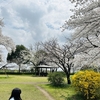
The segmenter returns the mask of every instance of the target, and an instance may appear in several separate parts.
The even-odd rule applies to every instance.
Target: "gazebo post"
[[[46,69],[46,74],[47,72],[47,67]]]
[[[50,74],[51,72],[51,67],[50,69]]]
[[[42,69],[41,67],[41,71],[42,73]]]
[[[57,69],[56,67],[56,71],[57,73]]]

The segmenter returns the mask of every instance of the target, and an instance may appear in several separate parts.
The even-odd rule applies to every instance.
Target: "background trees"
[[[45,60],[46,54],[47,53],[43,50],[41,45],[39,44],[41,43],[36,43],[34,46],[34,50],[32,46],[31,48],[27,50],[23,50],[21,53],[22,59],[23,57],[23,61],[24,63],[28,63],[31,64],[29,63],[33,64],[33,66],[35,69],[35,74],[38,73],[38,67],[39,65],[43,65],[46,64],[46,60],[45,62],[46,58]]]
[[[21,53],[23,50],[27,50],[27,48],[23,45],[16,45],[16,50],[11,52],[12,53],[8,53],[7,61],[11,63],[12,62],[17,64],[18,66],[19,64],[19,72],[20,74],[20,69],[21,65],[23,62],[23,58],[21,54]]]

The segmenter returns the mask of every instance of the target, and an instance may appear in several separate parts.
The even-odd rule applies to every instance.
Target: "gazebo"
[[[47,76],[49,72],[51,72],[49,73],[57,71],[58,67],[56,66],[43,65],[39,65],[38,67],[37,65],[37,70],[36,74],[40,76]]]

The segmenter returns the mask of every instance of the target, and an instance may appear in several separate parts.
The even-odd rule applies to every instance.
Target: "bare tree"
[[[81,45],[83,44],[73,43],[70,41],[69,41],[63,45],[62,46],[58,44],[57,40],[56,39],[52,39],[52,40],[46,42],[42,44],[46,53],[47,53],[47,56],[46,61],[49,62],[53,63],[57,65],[59,67],[64,71],[66,75],[68,85],[69,84],[71,84],[70,75],[72,67],[74,67],[74,58],[77,53],[81,51]]]

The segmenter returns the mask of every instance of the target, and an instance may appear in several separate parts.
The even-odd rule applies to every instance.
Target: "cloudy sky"
[[[5,25],[2,29],[2,34],[8,36],[12,38],[16,45],[17,44],[22,44],[28,47],[32,44],[33,44],[39,41],[44,41],[54,37],[57,38],[60,43],[66,42],[65,41],[65,37],[68,37],[70,33],[71,32],[67,30],[63,32],[62,33],[60,27],[64,24],[65,20],[69,19],[70,14],[71,16],[70,8],[74,7],[73,6],[69,1],[70,0],[0,0],[0,18],[4,18],[3,20]]]

